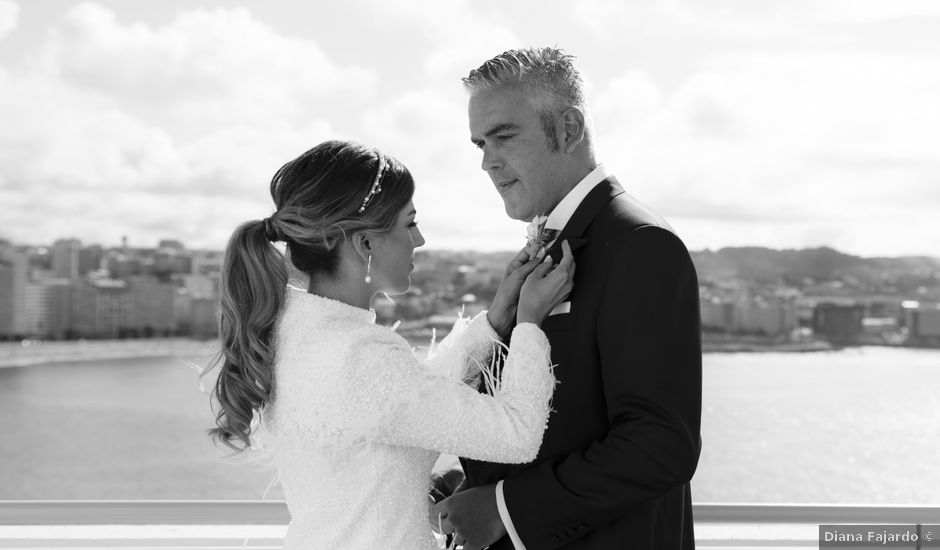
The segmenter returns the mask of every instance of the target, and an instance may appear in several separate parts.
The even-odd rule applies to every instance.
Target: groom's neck
[[[560,202],[589,174],[596,168],[598,164],[592,157],[580,163],[573,163],[572,168],[567,178],[564,178],[565,184],[560,187],[559,192],[550,208],[543,214],[546,216],[550,215]]]

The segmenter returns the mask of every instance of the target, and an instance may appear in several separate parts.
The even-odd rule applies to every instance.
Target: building
[[[760,334],[768,336],[788,335],[799,326],[796,304],[791,300],[777,300],[743,299],[735,301],[727,301],[717,297],[700,297],[701,322],[704,330],[729,333]]]
[[[15,276],[15,271],[12,263],[0,258],[0,338],[9,337],[15,335],[14,326],[14,311],[15,307],[14,302],[16,294],[14,286]]]
[[[940,304],[930,304],[914,301],[907,301],[903,303],[903,308],[905,315],[905,322],[908,329],[909,338],[914,342],[932,341],[936,341],[940,342]]]
[[[812,327],[815,334],[832,342],[849,343],[858,341],[863,332],[863,319],[865,315],[865,306],[861,304],[837,303],[818,303],[814,309]]]
[[[75,239],[62,239],[55,242],[51,250],[53,277],[75,280],[79,278],[80,270],[80,260],[81,242]]]
[[[724,301],[717,297],[709,298],[701,295],[700,300],[700,308],[701,322],[702,326],[705,331],[723,332],[732,332],[735,324],[735,307],[734,303]]]
[[[67,339],[72,337],[72,304],[73,290],[80,282],[58,279],[42,281],[47,288],[49,309],[48,318],[47,335],[54,339]]]
[[[195,298],[211,298],[217,295],[217,284],[218,280],[207,276],[199,275],[184,275],[180,278],[182,282],[182,288],[186,289],[191,296]]]
[[[203,275],[214,279],[218,279],[221,273],[224,259],[224,253],[215,251],[201,251],[192,253],[191,268],[191,273],[195,275]]]
[[[28,282],[29,264],[27,255],[23,253],[5,241],[0,241],[0,338],[22,337],[28,334],[28,327],[26,293],[26,287]]]
[[[741,305],[737,308],[737,326],[738,332],[753,333],[758,333],[770,336],[788,334],[799,326],[796,308],[793,303],[779,302],[754,302]]]
[[[194,298],[191,303],[190,318],[190,330],[192,335],[203,338],[210,338],[218,336],[218,318],[217,313],[218,303],[216,299],[212,298]]]
[[[178,253],[181,253],[185,251],[185,245],[181,241],[177,240],[164,239],[158,242],[158,249],[165,249],[174,251]]]
[[[36,279],[28,282],[26,286],[27,337],[61,339],[67,336],[71,315],[70,309],[71,287],[75,282],[68,279]]]
[[[104,250],[99,244],[81,248],[79,252],[79,277],[90,272],[99,270],[103,268]]]
[[[73,290],[70,312],[71,318],[70,329],[76,337],[98,337],[115,338],[127,335],[133,319],[133,301],[126,282],[112,279],[99,279],[75,286]]]
[[[151,277],[136,277],[129,281],[128,290],[130,297],[132,315],[128,322],[128,328],[140,336],[149,337],[155,334],[168,335],[174,331],[176,324],[174,316],[174,299],[176,292],[175,286],[161,282]]]
[[[26,286],[27,334],[29,337],[44,337],[48,335],[50,322],[51,307],[50,303],[51,299],[51,294],[48,287],[40,282],[31,281]]]

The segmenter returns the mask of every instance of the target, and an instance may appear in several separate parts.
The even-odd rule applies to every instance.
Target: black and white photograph
[[[929,0],[585,0],[580,2],[189,0],[0,0],[0,548],[543,550],[940,547],[940,2]]]

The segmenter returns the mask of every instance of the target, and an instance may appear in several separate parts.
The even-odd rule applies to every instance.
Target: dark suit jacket
[[[536,461],[518,466],[462,460],[469,487],[491,484],[503,478],[506,504],[515,529],[528,550],[624,549],[683,550],[694,548],[690,485],[700,452],[701,384],[701,339],[697,275],[687,249],[664,221],[626,194],[616,181],[609,178],[595,187],[583,200],[549,252],[560,258],[560,242],[567,239],[575,250],[576,269],[569,313],[550,316],[541,325],[549,339],[558,384],[553,399],[553,410]],[[508,535],[490,548],[497,550],[512,549]]]

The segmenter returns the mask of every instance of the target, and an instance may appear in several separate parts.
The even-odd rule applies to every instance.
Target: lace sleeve
[[[522,324],[515,328],[500,383],[494,383],[491,375],[486,374],[493,391],[492,395],[483,394],[457,380],[434,373],[417,361],[405,342],[367,342],[353,354],[350,373],[354,375],[347,383],[348,408],[356,413],[367,439],[396,445],[416,447],[482,460],[515,463],[531,461],[537,454],[547,422],[555,380],[550,366],[550,347],[544,334],[535,324]]]
[[[491,361],[496,349],[502,346],[499,337],[488,321],[485,311],[470,320],[460,316],[446,337],[438,344],[432,342],[427,354],[426,364],[431,371],[450,378],[461,380],[465,383],[475,385],[479,374]]]

